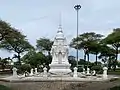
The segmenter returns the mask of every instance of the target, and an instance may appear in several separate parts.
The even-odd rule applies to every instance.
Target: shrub
[[[98,73],[102,73],[102,69],[101,65],[94,65],[96,66],[92,66],[91,69],[91,70],[95,70],[97,74]]]
[[[29,64],[25,64],[18,67],[18,73],[24,73],[26,71],[30,72],[31,68],[31,66]]]
[[[78,71],[77,69],[78,72],[83,72],[83,68],[82,67],[78,67]]]

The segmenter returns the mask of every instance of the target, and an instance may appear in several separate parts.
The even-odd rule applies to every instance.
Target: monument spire
[[[59,23],[58,32],[63,32],[62,29],[62,25],[61,22],[62,24],[61,20],[62,22],[61,16],[61,12],[59,15]]]

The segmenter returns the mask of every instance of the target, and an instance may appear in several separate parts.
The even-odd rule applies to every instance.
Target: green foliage
[[[87,61],[86,61],[82,59],[81,58],[78,62],[79,65],[87,65]]]
[[[76,67],[76,61],[74,56],[68,56],[68,60],[71,65],[71,67],[70,67],[73,72],[73,68]]]
[[[83,72],[83,68],[82,67],[78,67],[78,71],[77,69],[78,72]]]
[[[100,53],[99,58],[100,59],[104,57],[106,57],[110,58],[111,56],[114,57],[115,57],[115,53],[114,55],[115,51],[113,48],[109,47],[105,44],[103,44],[102,46],[101,44],[101,49]]]
[[[32,67],[28,64],[24,64],[18,67],[18,73],[24,73],[26,71],[30,72],[31,68]]]
[[[117,29],[114,29],[112,33],[107,36],[107,37],[102,41],[108,45],[111,45],[112,47],[115,51],[115,61],[113,62],[114,70],[116,69],[116,66],[119,52],[120,44],[120,28],[115,28]]]
[[[53,43],[54,42],[47,38],[39,38],[41,39],[37,40],[37,45],[36,45],[38,50],[41,52],[43,51],[47,51],[48,55],[44,57],[44,61],[40,60],[42,61],[41,64],[43,65],[44,64],[49,70],[49,64],[51,63],[52,59],[52,57],[50,53]]]
[[[48,64],[48,61],[45,55],[41,52],[37,52],[37,53],[34,51],[29,51],[27,54],[22,57],[22,61],[26,63],[31,65],[33,67],[39,67],[39,66],[44,64],[45,66],[47,62]]]
[[[94,33],[95,32],[89,32],[91,33],[86,32],[88,33],[84,33],[78,36],[78,38],[73,38],[71,43],[70,46],[74,48],[78,47],[77,46],[77,42],[78,40],[78,45],[79,49],[84,49],[89,48],[89,43],[90,45],[91,41],[95,41],[100,40],[100,39],[102,36],[102,35]]]
[[[108,65],[108,69],[111,69],[111,66],[113,66],[113,63],[115,59],[115,50],[113,48],[109,47],[106,45],[101,45],[101,49],[100,54],[98,57],[100,59],[101,59],[102,63],[103,61],[105,65],[106,61]]]
[[[49,65],[52,61],[52,56],[50,55],[51,56],[47,55],[48,56],[45,56],[46,61],[45,59],[45,65]]]
[[[120,39],[120,28],[115,28],[117,29],[114,29],[112,33],[107,36],[104,40],[104,42],[108,44],[113,45],[113,47],[120,47],[120,43],[119,45]]]
[[[88,33],[84,33],[75,38],[73,38],[71,44],[70,42],[70,47],[77,49],[78,47],[79,50],[82,49],[84,50],[84,55],[85,53],[84,60],[86,60],[86,56],[87,54],[88,61],[89,63],[89,55],[92,51],[92,53],[95,52],[93,53],[98,54],[99,50],[97,49],[96,49],[98,44],[97,44],[99,40],[100,42],[101,37],[103,37],[103,35],[94,33],[95,32],[88,32],[90,33],[86,32]]]
[[[51,39],[43,38],[39,38],[41,39],[37,40],[37,45],[36,45],[38,50],[41,51],[47,51],[49,56],[50,52],[50,51],[52,47],[53,43],[54,42],[49,40]]]
[[[0,41],[3,41],[9,38],[12,38],[14,36],[17,31],[13,28],[12,28],[10,24],[2,20],[0,20]]]
[[[120,62],[118,62],[118,67],[120,67]]]
[[[103,70],[102,69],[101,65],[95,65],[91,67],[91,70],[95,70],[97,72],[95,73],[99,73]]]
[[[13,51],[17,53],[16,55],[15,53],[15,58],[18,58],[19,63],[21,66],[21,62],[20,58],[21,60],[21,55],[19,54],[23,54],[21,53],[31,50],[29,49],[34,49],[34,47],[30,45],[30,43],[26,40],[24,34],[23,36],[20,32],[16,32],[14,36],[15,37],[10,38],[6,40],[2,41],[0,46],[2,47],[0,48],[3,48],[9,51]]]
[[[0,63],[1,69],[3,69],[4,70],[7,65],[9,62],[8,63],[8,58],[3,58],[5,59],[0,58]]]
[[[14,38],[14,39],[8,39],[8,40],[4,41],[1,43],[1,47],[2,47],[8,50],[7,50],[16,52],[16,53],[22,53],[26,51],[29,51],[30,48],[33,48],[25,38],[22,37],[19,37],[19,35],[17,35],[17,38]],[[18,38],[19,37],[19,38]]]
[[[11,90],[11,89],[3,85],[0,85],[0,90]]]

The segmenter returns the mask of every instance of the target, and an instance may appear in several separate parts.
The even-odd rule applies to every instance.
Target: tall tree
[[[23,33],[21,33],[17,31],[18,32],[15,32],[13,37],[7,39],[1,42],[1,48],[3,48],[9,51],[13,51],[18,54],[15,54],[15,57],[18,58],[19,65],[21,65],[21,55],[22,53],[30,50],[30,49],[34,49],[35,48],[31,45],[30,44],[27,40],[27,38],[26,40],[24,35],[21,34]]]
[[[115,50],[114,49],[107,46],[108,45],[103,44],[102,46],[101,44],[100,53],[101,54],[97,57],[100,59],[105,63],[106,61],[108,65],[109,70],[110,68],[111,70],[111,67],[113,64],[115,56]]]
[[[116,28],[116,30],[115,28],[111,34],[110,34],[103,40],[105,44],[106,43],[108,45],[112,46],[114,48],[115,52],[115,55],[114,68],[115,71],[116,67],[119,51],[120,45],[120,28]]]
[[[94,41],[90,43],[89,47],[90,49],[90,53],[95,55],[96,57],[95,65],[96,64],[97,66],[98,55],[101,51],[101,45],[99,41],[98,39],[98,41]]]
[[[71,42],[70,46],[76,49],[77,45],[77,41],[78,43],[78,47],[80,51],[80,49],[84,50],[84,60],[86,60],[86,55],[88,59],[88,63],[89,61],[89,56],[91,48],[90,44],[91,46],[92,44],[91,43],[95,42],[99,40],[100,40],[103,35],[94,33],[95,32],[88,32],[90,33],[86,32],[88,33],[84,33],[80,35],[76,38],[73,38],[72,42]]]
[[[48,59],[50,63],[52,58],[51,57],[51,53],[50,53],[53,43],[54,42],[47,38],[39,38],[41,39],[37,40],[37,45],[36,45],[38,50],[41,51],[47,51],[48,55]]]

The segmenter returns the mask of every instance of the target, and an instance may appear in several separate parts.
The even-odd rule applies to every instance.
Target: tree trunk
[[[49,61],[48,65],[52,62],[51,55],[50,51],[48,51],[48,57]]]
[[[18,62],[20,66],[21,64],[21,62],[20,53],[18,53]]]
[[[86,54],[84,54],[84,59],[86,63]]]
[[[114,70],[115,72],[117,63],[118,55],[118,47],[116,48],[116,52],[114,65],[113,71]]]
[[[85,62],[84,66],[85,68],[86,63],[87,65],[86,60],[86,52],[84,50],[84,64]]]
[[[107,63],[108,65],[108,70],[111,70],[111,60],[110,56]]]
[[[87,55],[88,63],[88,67],[89,65],[89,52]]]
[[[87,54],[87,57],[89,63],[89,54]]]
[[[97,61],[98,57],[97,56],[97,52],[96,55],[96,62],[95,62],[97,66]]]

